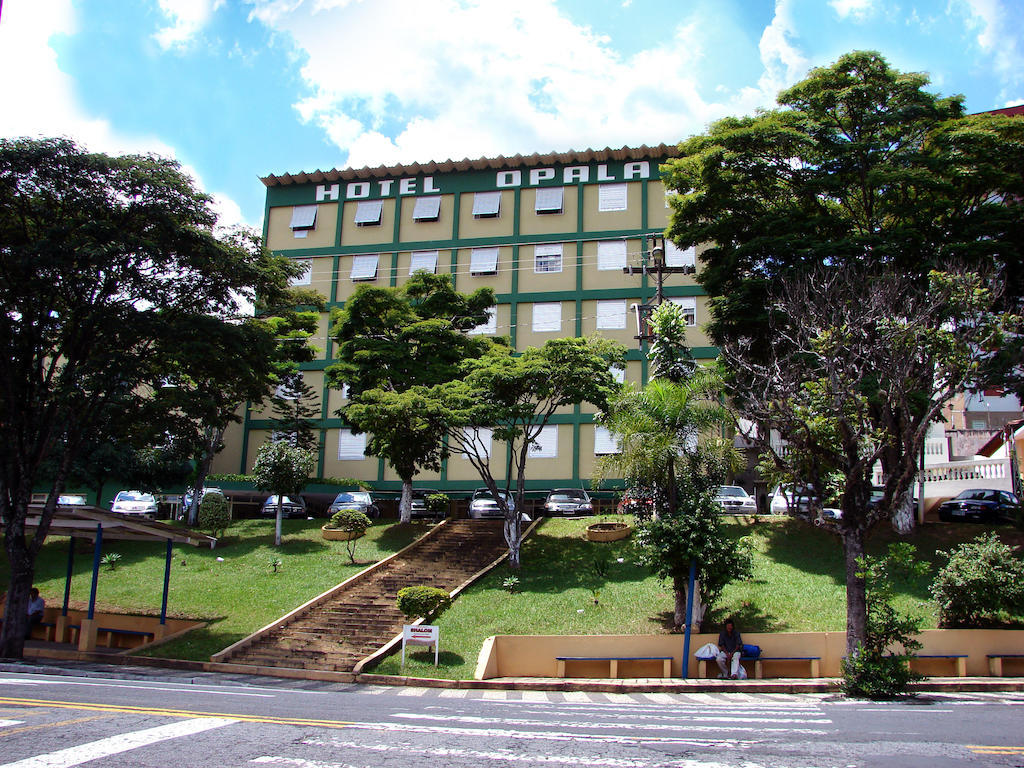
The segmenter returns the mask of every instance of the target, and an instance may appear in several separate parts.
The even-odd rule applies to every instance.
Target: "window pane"
[[[696,326],[697,322],[696,317],[696,297],[677,297],[668,299],[668,301],[679,306],[682,310],[688,326]]]
[[[562,260],[563,248],[562,244],[540,244],[535,246],[535,273],[557,273],[562,271]]]
[[[606,427],[600,426],[595,426],[594,449],[595,455],[604,455],[621,453],[621,448],[617,441]]]
[[[350,279],[355,280],[375,280],[377,271],[379,255],[374,254],[372,255],[359,255],[353,257],[350,275]]]
[[[466,442],[474,446],[478,455],[482,458],[490,458],[492,449],[493,430],[489,428],[478,427],[462,428]],[[462,454],[464,459],[466,454]]]
[[[537,303],[533,304],[533,309],[532,330],[535,332],[556,332],[561,330],[561,302],[552,302],[550,303]]]
[[[294,230],[310,229],[314,228],[316,219],[317,209],[317,205],[310,205],[306,206],[293,206],[290,227]]]
[[[474,248],[471,252],[471,257],[470,270],[471,274],[493,274],[497,272],[498,248]]]
[[[598,242],[598,270],[622,270],[626,265],[626,241],[622,240],[614,241],[602,241]]]
[[[417,271],[424,270],[432,274],[436,272],[436,267],[438,256],[438,251],[423,251],[413,252],[411,256],[409,274],[412,275]]]
[[[416,199],[413,212],[413,220],[436,221],[439,217],[441,200],[441,196],[432,196],[428,197],[421,197]]]
[[[301,275],[291,278],[290,283],[293,286],[311,285],[312,259],[299,259],[295,262],[304,266],[305,270]]]
[[[612,377],[616,383],[623,384],[625,380],[625,369],[623,368],[613,366],[609,368],[609,372]]]
[[[536,189],[536,196],[535,211],[538,213],[561,213],[563,209],[563,187],[547,187]]]
[[[362,201],[358,203],[354,221],[358,225],[379,225],[381,221],[383,202],[381,199],[374,201]]]
[[[501,195],[500,191],[495,191],[491,192],[479,192],[474,194],[474,200],[472,214],[477,217],[493,217],[499,214]]]
[[[600,212],[615,211],[623,211],[627,210],[627,184],[604,184],[599,187],[599,197],[598,208]]]

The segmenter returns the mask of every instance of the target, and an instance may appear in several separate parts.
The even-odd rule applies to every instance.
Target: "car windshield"
[[[138,492],[122,491],[115,496],[115,501],[128,502],[136,501],[137,502],[154,502],[156,498],[151,494]]]
[[[369,492],[344,492],[338,494],[335,499],[335,503],[348,503],[371,504]]]
[[[86,500],[84,496],[76,495],[60,495],[58,499],[58,504],[63,505],[86,505]]]
[[[561,491],[551,492],[548,497],[548,502],[585,501],[587,498],[585,493],[581,491],[576,491],[571,490],[567,491]]]
[[[743,487],[735,486],[720,486],[718,492],[718,496],[745,497],[749,496]]]
[[[996,500],[996,495],[994,491],[988,490],[976,489],[974,490],[967,490],[960,493],[956,498],[959,499],[975,500],[994,501]]]
[[[482,489],[475,492],[472,500],[495,501],[493,494],[488,489]],[[511,498],[510,494],[503,492],[499,492],[503,498],[508,502]]]
[[[302,497],[295,497],[283,496],[281,504],[289,504],[303,506],[304,504]],[[269,497],[266,503],[269,505],[276,505],[278,502],[278,497],[275,495]]]

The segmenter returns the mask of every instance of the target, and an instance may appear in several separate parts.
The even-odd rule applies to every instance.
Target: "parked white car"
[[[728,485],[719,486],[715,499],[719,504],[723,513],[740,514],[752,514],[756,512],[756,503],[754,497],[750,496],[742,486]]]
[[[111,512],[127,515],[144,517],[152,519],[156,517],[158,509],[158,505],[154,495],[135,490],[122,490],[117,493],[111,505]]]
[[[503,518],[504,515],[496,499],[488,488],[478,488],[474,493],[470,503],[469,518],[473,519],[496,518]],[[514,495],[504,491],[499,491],[511,511],[516,511]]]

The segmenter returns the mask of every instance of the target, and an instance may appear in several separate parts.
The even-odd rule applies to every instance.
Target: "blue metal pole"
[[[691,627],[694,590],[696,577],[696,562],[692,559],[690,563],[687,596],[686,616],[684,634],[684,647],[682,663],[682,679],[688,679],[688,668],[690,653]]]
[[[166,618],[172,558],[172,540],[167,538],[166,545],[166,553],[164,579],[163,587],[162,604],[160,618],[160,625],[166,625]]]
[[[91,586],[87,617],[90,621],[94,618],[98,581],[98,576],[102,552],[102,524],[97,524],[93,563]]]
[[[66,579],[63,602],[61,615],[66,617],[68,612],[71,584],[73,573],[75,539],[73,535],[69,539],[69,543]]]

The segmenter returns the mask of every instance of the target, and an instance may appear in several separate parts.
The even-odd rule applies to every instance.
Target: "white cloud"
[[[628,57],[617,53],[607,39],[563,16],[553,0],[522,0],[516,3],[495,3],[482,0],[320,0],[314,4],[288,0],[252,0],[252,15],[278,33],[290,35],[297,50],[305,54],[302,72],[311,94],[294,104],[301,119],[319,126],[331,142],[349,153],[348,164],[355,166],[584,148],[594,146],[672,142],[703,129],[707,123],[722,116],[772,103],[777,82],[806,71],[806,61],[792,48],[761,46],[773,72],[762,87],[731,93],[718,93],[697,74],[702,54],[700,29],[714,18],[692,19],[677,28],[671,40]],[[779,32],[778,41],[788,44],[786,34]]]
[[[3,9],[3,21],[0,25],[0,72],[19,74],[0,78],[0,102],[6,106],[0,110],[0,136],[10,138],[20,137],[67,136],[86,149],[111,154],[142,154],[153,153],[168,157],[176,157],[175,149],[153,135],[129,135],[117,131],[106,118],[86,113],[77,98],[75,81],[59,68],[56,54],[49,41],[55,35],[74,35],[77,29],[77,20],[71,0],[54,0],[47,3],[7,3]],[[225,195],[215,195],[215,208],[227,223],[241,223],[243,219],[239,206]],[[186,166],[186,170],[202,186],[198,172]]]
[[[772,95],[803,77],[809,68],[809,61],[792,40],[797,34],[797,25],[793,17],[792,0],[776,0],[774,17],[760,39],[759,48],[765,72],[759,82],[759,89]]]
[[[839,18],[844,20],[850,17],[858,21],[862,21],[873,13],[876,9],[876,0],[829,0],[829,4],[836,12]]]
[[[153,36],[163,50],[185,48],[200,30],[207,24],[215,11],[224,4],[225,0],[157,0],[162,13],[172,22],[168,26],[161,28]]]
[[[997,0],[958,0],[964,10],[970,28],[976,31],[976,41],[981,50],[991,57],[993,68],[1002,89],[1001,98],[1008,98],[1011,93],[1018,93],[1024,82],[1024,52],[1021,48],[1021,25],[1020,10],[1015,0],[1009,0],[1009,6]]]

